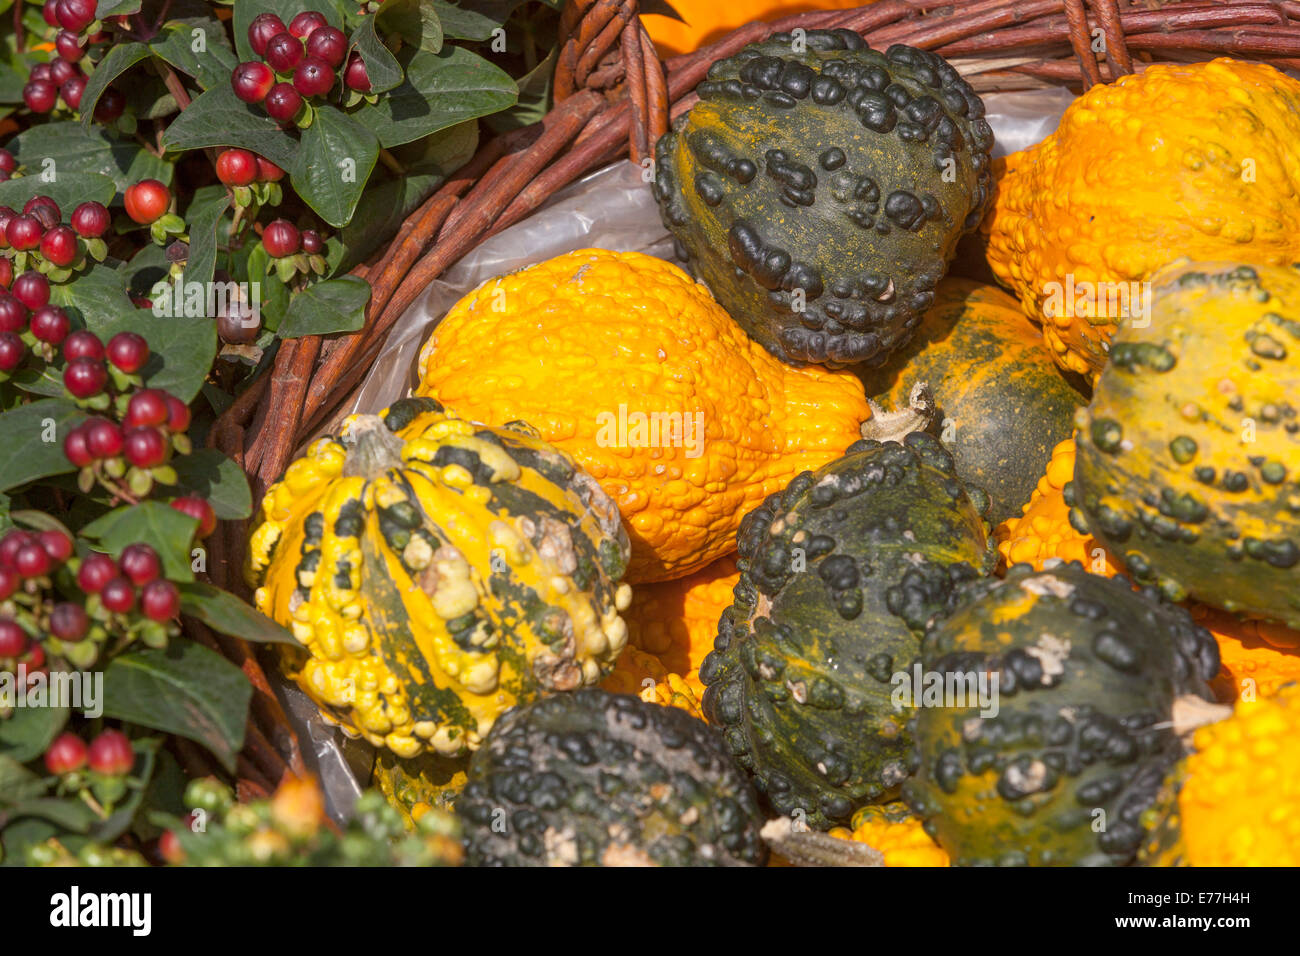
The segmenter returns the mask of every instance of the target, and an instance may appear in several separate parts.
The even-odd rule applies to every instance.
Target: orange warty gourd
[[[720,40],[726,34],[753,21],[770,21],[790,15],[812,11],[849,9],[865,5],[870,0],[748,0],[744,3],[726,3],[719,0],[669,0],[670,5],[681,16],[681,20],[658,14],[642,14],[642,22],[661,56],[672,56],[691,52]]]
[[[1196,621],[1214,634],[1220,650],[1221,672],[1215,686],[1222,699],[1240,698],[1247,700],[1275,695],[1284,684],[1300,680],[1300,632],[1275,623],[1253,620],[1241,620],[1226,612],[1194,603],[1188,607]]]
[[[813,470],[843,454],[872,414],[860,381],[851,372],[786,366],[749,339],[703,287],[670,263],[641,254],[589,249],[576,251],[488,281],[452,307],[421,350],[417,395],[433,397],[466,419],[492,424],[526,420],[549,442],[573,456],[617,503],[633,545],[627,580],[636,583],[682,577],[735,550],[735,536],[742,517],[804,470]]]
[[[849,827],[836,827],[827,832],[832,836],[866,844],[883,853],[885,867],[946,867],[950,865],[950,857],[924,830],[920,820],[907,811],[906,807],[896,804],[866,806],[856,811]]]
[[[1300,259],[1300,82],[1265,64],[1219,59],[1206,63],[1156,65],[1111,84],[1094,86],[1067,109],[1056,132],[1032,148],[1010,155],[999,171],[995,204],[985,220],[989,262],[998,279],[1016,292],[1029,316],[1043,323],[1044,335],[1060,365],[1090,377],[1104,365],[1116,314],[1099,296],[1112,289],[1117,295],[1181,254],[1196,260],[1237,259],[1281,265]],[[1099,314],[1089,318],[1087,308],[1065,307],[1074,293],[1096,291]]]

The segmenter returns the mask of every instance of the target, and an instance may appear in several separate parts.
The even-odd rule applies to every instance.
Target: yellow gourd
[[[627,580],[637,583],[682,577],[735,550],[735,535],[742,517],[798,474],[838,458],[861,434],[861,426],[872,414],[861,384],[851,372],[785,366],[748,338],[701,285],[670,263],[641,254],[590,249],[573,252],[487,282],[453,306],[420,351],[418,395],[433,397],[464,418],[499,427],[513,420],[527,420],[549,442],[573,456],[617,503],[633,545]]]

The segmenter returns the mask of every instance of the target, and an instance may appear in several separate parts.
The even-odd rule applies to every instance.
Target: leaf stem
[[[385,148],[381,147],[379,151],[379,158],[385,166],[399,176],[406,176],[406,170],[396,158]]]

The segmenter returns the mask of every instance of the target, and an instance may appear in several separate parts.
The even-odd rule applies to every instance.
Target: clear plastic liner
[[[425,289],[393,326],[385,344],[346,411],[376,413],[409,393],[416,382],[416,367],[421,346],[446,311],[462,297],[493,277],[584,247],[638,252],[674,261],[672,241],[664,227],[642,167],[622,161],[592,173],[559,192],[532,215],[480,244]],[[367,786],[373,752],[366,743],[350,738],[321,719],[313,703],[296,686],[282,681],[279,687],[290,721],[300,738],[309,767],[320,777],[330,815],[341,821],[349,815],[359,792]],[[983,95],[987,119],[995,134],[995,157],[1033,145],[1053,131],[1073,96],[1068,90],[1057,88]]]

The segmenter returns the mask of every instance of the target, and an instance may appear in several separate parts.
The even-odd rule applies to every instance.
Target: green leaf
[[[246,714],[253,689],[241,670],[218,654],[188,640],[174,640],[166,650],[149,649],[125,653],[113,659],[104,672],[105,715],[190,739],[208,748],[230,772],[234,772],[236,755],[243,744]]]
[[[487,117],[485,121],[490,128],[497,132],[503,132],[530,125],[543,119],[550,107],[551,93],[551,82],[558,50],[554,49],[534,69],[517,81],[518,101],[513,107]]]
[[[364,326],[365,310],[371,294],[371,286],[364,280],[351,275],[316,283],[298,292],[291,300],[287,314],[279,326],[278,335],[283,338],[357,331]]]
[[[234,461],[216,449],[204,448],[195,450],[192,454],[175,458],[172,463],[177,472],[179,489],[193,493],[208,500],[218,518],[228,520],[247,518],[252,512],[251,494],[245,473]]]
[[[127,15],[138,13],[142,6],[142,0],[99,0],[96,11],[96,19],[102,20],[110,16]]]
[[[34,480],[70,472],[75,470],[63,453],[62,442],[70,429],[86,417],[85,413],[69,400],[58,398],[46,398],[15,408],[0,415],[0,435],[4,436],[5,454],[0,457],[0,491],[6,491]]]
[[[187,403],[195,397],[207,376],[218,349],[216,323],[208,317],[171,316],[167,314],[168,300],[154,299],[154,306],[161,314],[149,309],[131,308],[118,314],[110,321],[89,323],[89,327],[106,341],[119,331],[131,331],[143,336],[149,344],[150,357],[141,373],[148,386],[166,390]]]
[[[439,18],[443,33],[447,37],[476,41],[483,41],[490,38],[494,30],[505,22],[505,17],[499,20],[489,15],[439,0],[432,0],[431,5]]]
[[[230,75],[239,61],[227,38],[225,29],[219,20],[207,17],[188,17],[168,22],[150,44],[153,53],[177,69],[194,78],[204,90],[229,82]],[[195,31],[203,31],[204,48],[202,52],[194,52]]]
[[[288,630],[229,593],[206,583],[195,582],[180,586],[183,613],[200,621],[220,633],[259,643],[280,643],[300,647],[299,643]]]
[[[112,202],[116,189],[112,179],[98,174],[72,173],[59,175],[55,182],[44,182],[38,173],[0,183],[0,204],[19,210],[32,196],[45,195],[54,199],[67,214],[80,202],[94,200],[106,205]]]
[[[401,160],[408,163],[406,176],[370,183],[350,223],[338,235],[344,255],[334,266],[334,272],[345,272],[366,259],[379,245],[392,237],[402,222],[445,181],[447,175],[461,166],[473,155],[478,143],[478,123],[467,122],[442,131],[422,141],[421,155],[412,163],[404,155]]]
[[[196,191],[186,213],[189,241],[188,255],[184,273],[184,281],[206,284],[212,280],[217,256],[218,238],[217,233],[218,225],[230,204],[230,195],[220,184],[201,188]]]
[[[97,819],[93,810],[87,805],[79,800],[55,797],[44,797],[17,803],[5,809],[4,814],[7,819],[36,818],[49,821],[64,830],[79,833],[86,833]]]
[[[52,397],[60,397],[65,394],[61,373],[56,369],[47,365],[36,367],[28,365],[12,374],[10,381],[28,393]]]
[[[331,26],[343,28],[346,21],[346,12],[357,7],[356,2],[339,0],[255,0],[245,0],[233,3],[233,34],[240,61],[258,59],[248,40],[248,28],[252,20],[260,13],[276,13],[287,26],[296,14],[307,11],[318,11],[325,15]]]
[[[135,42],[115,44],[91,74],[84,90],[80,107],[80,122],[83,130],[88,131],[92,128],[94,108],[104,90],[117,78],[139,62],[151,56],[151,50],[146,44]]]
[[[397,57],[407,74],[405,81],[382,97],[374,106],[367,105],[357,110],[355,116],[375,133],[384,148],[412,141],[453,125],[511,107],[518,98],[516,83],[507,73],[480,57],[460,47],[447,47],[437,54],[414,48],[404,48]]]
[[[115,558],[130,544],[143,541],[149,544],[158,552],[166,578],[176,581],[193,581],[191,566],[191,548],[197,526],[197,520],[184,514],[159,501],[147,500],[137,505],[124,505],[109,512],[81,529],[81,536],[98,542]]]
[[[301,198],[332,227],[342,227],[350,220],[378,156],[379,145],[374,134],[354,118],[329,105],[322,105],[317,110],[315,121],[303,133],[301,145],[291,165],[291,183]]]
[[[375,15],[377,29],[386,34],[393,34],[401,38],[404,44],[420,48],[432,53],[438,53],[443,47],[444,33],[436,4],[430,0],[388,0]]]
[[[400,84],[403,78],[402,70],[396,59],[375,33],[377,16],[368,16],[363,19],[361,24],[351,37],[352,45],[361,56],[366,68],[366,72],[371,84],[370,93],[375,94],[384,93]]]
[[[94,173],[111,179],[115,192],[123,192],[127,186],[146,178],[155,178],[169,185],[173,180],[173,165],[149,152],[133,139],[125,139],[118,133],[101,126],[85,129],[77,122],[68,120],[31,127],[9,142],[8,147],[22,163],[29,165],[29,175],[20,180],[12,180],[0,187],[0,203],[11,204],[4,196],[3,187],[39,178],[47,160],[53,161],[54,182],[37,184],[70,212],[79,201],[93,200],[108,203],[112,201],[112,194],[104,196],[102,183],[76,183],[70,179],[75,175]],[[83,185],[92,185],[93,193],[81,191]]]
[[[180,151],[209,147],[232,146],[248,149],[263,156],[282,168],[290,167],[301,152],[298,142],[284,131],[260,106],[255,108],[236,98],[231,85],[227,82],[215,85],[198,96],[168,127],[163,136],[163,145],[170,150]]]
[[[113,319],[124,311],[134,308],[126,291],[124,274],[107,263],[93,265],[71,282],[52,286],[51,293],[51,302],[65,309],[85,326],[93,329]]]
[[[0,720],[0,757],[7,758],[20,762],[29,761],[43,754],[67,722],[69,711],[67,707],[43,707],[15,707],[10,717]]]
[[[39,776],[22,765],[20,761],[10,756],[0,753],[0,806],[16,803],[38,797],[46,792],[46,786]]]

